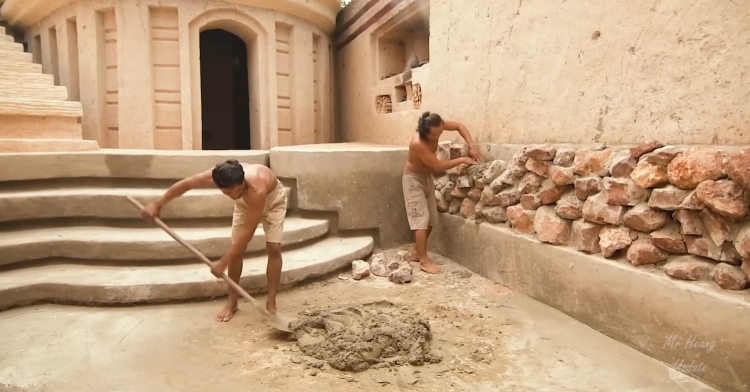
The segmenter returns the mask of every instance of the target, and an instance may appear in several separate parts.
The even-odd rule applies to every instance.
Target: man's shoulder
[[[420,138],[415,136],[411,139],[409,143],[409,147],[410,149],[415,148],[427,148],[427,145]]]
[[[256,169],[260,167],[266,167],[266,166],[262,164],[254,163],[240,162],[243,168],[248,169]]]

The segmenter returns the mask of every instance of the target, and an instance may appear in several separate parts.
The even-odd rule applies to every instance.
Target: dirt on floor
[[[336,370],[325,360],[306,355],[292,334],[277,331],[261,323],[259,315],[246,303],[240,303],[240,309],[227,324],[213,321],[224,299],[200,303],[111,308],[40,305],[0,313],[0,391],[141,391],[180,392],[230,389],[257,392],[323,391],[328,392],[361,391],[659,391],[715,391],[703,384],[597,332],[555,310],[479,276],[445,258],[432,255],[444,273],[430,276],[416,269],[411,283],[396,284],[383,277],[370,276],[358,281],[346,273],[280,293],[277,303],[282,311],[298,315],[313,308],[361,309],[362,304],[385,301],[429,323],[431,353],[441,360],[414,366],[408,360],[386,366],[370,366],[357,372]]]

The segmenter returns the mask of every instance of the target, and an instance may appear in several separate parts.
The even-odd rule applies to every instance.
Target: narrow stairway
[[[41,64],[34,63],[32,53],[25,52],[22,44],[15,42],[13,37],[7,33],[5,27],[0,26],[0,122],[2,129],[0,136],[0,152],[37,151],[85,151],[98,149],[97,141],[83,140],[80,119],[82,115],[82,107],[80,102],[68,100],[68,91],[66,87],[55,85],[54,75],[43,73]]]

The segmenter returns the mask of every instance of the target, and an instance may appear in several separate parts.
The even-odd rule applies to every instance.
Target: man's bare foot
[[[225,306],[217,315],[215,319],[217,321],[222,322],[226,322],[230,320],[238,309],[238,305],[236,303],[232,306],[230,306],[230,304],[225,305]]]
[[[416,248],[415,248],[411,251],[410,256],[410,261],[415,262],[419,262],[419,257],[417,253]]]
[[[433,274],[439,274],[442,272],[441,271],[432,261],[427,258],[419,260],[420,264],[420,267],[422,271]]]
[[[266,307],[267,311],[271,314],[275,314],[277,312],[277,308],[275,303],[272,304],[267,302]]]

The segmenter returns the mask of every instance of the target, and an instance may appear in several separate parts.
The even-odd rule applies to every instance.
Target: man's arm
[[[428,149],[427,147],[420,143],[414,146],[420,160],[426,164],[432,170],[437,173],[444,172],[457,166],[464,163],[467,164],[477,164],[471,159],[466,157],[462,157],[450,160],[438,160],[435,154]]]
[[[470,156],[476,160],[481,162],[482,157],[477,146],[475,144],[467,128],[461,123],[457,121],[451,120],[444,120],[444,129],[446,130],[457,131],[466,142],[469,148]]]
[[[252,239],[262,216],[262,211],[265,201],[265,197],[263,193],[256,191],[250,193],[246,196],[245,200],[249,208],[245,215],[243,224],[239,229],[229,250],[217,262],[212,265],[211,270],[214,275],[218,277],[225,271],[228,266],[230,261],[239,258],[246,250],[247,246]]]
[[[214,186],[211,169],[207,171],[190,176],[175,183],[171,186],[168,189],[160,198],[155,201],[156,205],[160,208],[175,198],[180,196],[192,189],[201,188],[206,188]]]

